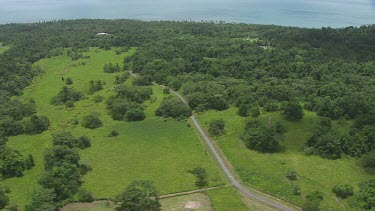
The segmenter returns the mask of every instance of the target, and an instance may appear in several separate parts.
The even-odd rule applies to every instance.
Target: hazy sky
[[[125,18],[149,20],[184,20],[188,19],[197,20],[220,20],[251,23],[274,24],[313,27],[329,26],[338,27],[350,25],[375,24],[375,0],[172,0],[57,0],[0,0],[0,23],[19,22],[28,22],[58,19],[95,18]]]

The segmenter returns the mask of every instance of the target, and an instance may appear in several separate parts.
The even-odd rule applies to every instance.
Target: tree
[[[139,108],[134,108],[136,109],[130,109],[125,115],[125,120],[129,122],[136,121],[143,121],[146,117],[146,116],[143,110]]]
[[[97,116],[93,114],[89,114],[89,115],[84,116],[81,124],[83,127],[91,129],[95,129],[100,127],[102,126],[102,122]]]
[[[4,188],[0,187],[0,210],[5,208],[8,204],[9,202],[9,198],[6,194],[6,190],[5,192]]]
[[[332,190],[332,192],[336,194],[336,196],[341,198],[344,199],[348,197],[353,195],[354,194],[354,190],[352,186],[348,185],[338,184],[340,185],[336,185]]]
[[[46,152],[44,156],[45,170],[51,170],[55,167],[57,166],[61,166],[65,163],[74,164],[78,166],[80,158],[78,152],[74,149],[70,148],[66,146],[56,145]]]
[[[275,136],[275,132],[273,128],[270,128],[266,127],[259,122],[257,121],[252,121],[247,124],[244,134],[243,133],[242,138],[244,141],[246,146],[250,149],[261,152],[271,152],[269,153],[281,151],[280,150],[280,145],[278,141],[276,140]]]
[[[155,115],[158,116],[166,117],[179,118],[187,118],[191,116],[191,109],[188,107],[182,102],[174,97],[168,97],[164,99],[160,105],[155,111]]]
[[[26,205],[25,210],[28,211],[57,211],[58,209],[57,199],[53,189],[49,189],[41,188],[37,190],[32,194],[32,199],[30,204]]]
[[[38,134],[42,133],[48,129],[50,125],[50,121],[49,121],[48,117],[44,116],[40,116],[35,115],[31,116],[30,121],[26,122],[25,127],[25,132],[28,134]]]
[[[66,77],[65,83],[66,81],[66,85],[72,85],[73,83],[73,82],[72,78],[68,77],[67,79]]]
[[[115,210],[122,211],[161,211],[161,205],[159,202],[159,198],[157,191],[153,185],[150,181],[134,181],[126,188],[124,192],[119,195],[115,200],[121,205]]]
[[[304,114],[302,106],[300,106],[298,102],[288,102],[284,108],[283,113],[287,119],[294,121],[301,120]]]
[[[208,185],[207,177],[207,173],[206,169],[205,169],[201,167],[196,167],[190,171],[196,178],[196,182],[195,183],[198,188],[202,188]]]
[[[6,177],[18,177],[22,176],[24,171],[26,168],[26,166],[24,158],[20,152],[16,150],[10,148],[6,146],[0,146],[0,174],[1,174]]]
[[[370,152],[362,156],[362,157],[359,162],[360,165],[370,174],[374,175],[375,173],[375,150],[374,150]]]
[[[212,135],[217,136],[221,135],[225,133],[225,123],[223,119],[215,119],[217,120],[212,120],[209,125],[209,133]]]
[[[70,100],[65,103],[66,108],[74,108],[74,102]]]
[[[364,182],[359,185],[360,190],[358,196],[359,201],[362,203],[363,208],[367,209],[368,210],[375,208],[375,180],[371,180]]]

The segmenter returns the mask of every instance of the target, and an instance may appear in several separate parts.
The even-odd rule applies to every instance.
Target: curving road
[[[206,143],[207,144],[214,155],[216,159],[219,163],[221,167],[233,186],[235,187],[247,196],[263,203],[269,206],[279,210],[287,211],[291,211],[292,209],[267,198],[261,196],[256,193],[252,192],[239,183],[232,174],[227,167],[224,162],[222,158],[221,158],[211,142],[206,134],[205,134],[200,125],[196,119],[194,113],[191,117],[191,118],[196,128],[204,139]],[[170,92],[177,96],[179,99],[187,105],[187,103],[185,99],[178,93],[172,90],[170,90]]]

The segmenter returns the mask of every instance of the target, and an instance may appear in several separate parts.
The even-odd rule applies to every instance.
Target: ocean
[[[0,0],[0,24],[11,23],[36,22],[48,20],[92,18],[109,19],[128,19],[151,20],[171,20],[218,21],[263,24],[271,24],[288,26],[309,27],[336,27],[357,26],[367,24],[375,24],[375,0]]]

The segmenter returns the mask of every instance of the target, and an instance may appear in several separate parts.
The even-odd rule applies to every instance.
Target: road
[[[289,211],[293,210],[293,209],[269,199],[262,196],[245,188],[244,186],[239,183],[229,170],[215,148],[211,142],[209,138],[204,132],[202,128],[196,119],[194,113],[191,117],[192,121],[193,121],[194,125],[209,147],[217,161],[218,161],[225,174],[228,178],[233,186],[235,187],[247,196],[263,203],[269,206],[278,210]],[[169,91],[174,94],[176,96],[183,102],[187,105],[187,103],[185,99],[178,93],[172,90]]]
[[[288,207],[280,203],[275,202],[275,201],[262,196],[245,188],[242,184],[239,183],[229,170],[215,148],[214,147],[209,138],[204,132],[202,128],[196,119],[194,113],[191,117],[191,118],[196,128],[205,141],[205,142],[209,147],[215,158],[219,163],[225,174],[230,181],[233,186],[235,187],[248,197],[256,200],[260,202],[278,210],[289,211],[295,210]],[[175,91],[170,89],[170,92],[176,96],[184,103],[188,106],[187,102],[180,94]],[[129,73],[133,76],[136,77],[136,75],[132,72]],[[161,85],[158,85],[164,88],[165,88],[165,86]]]

